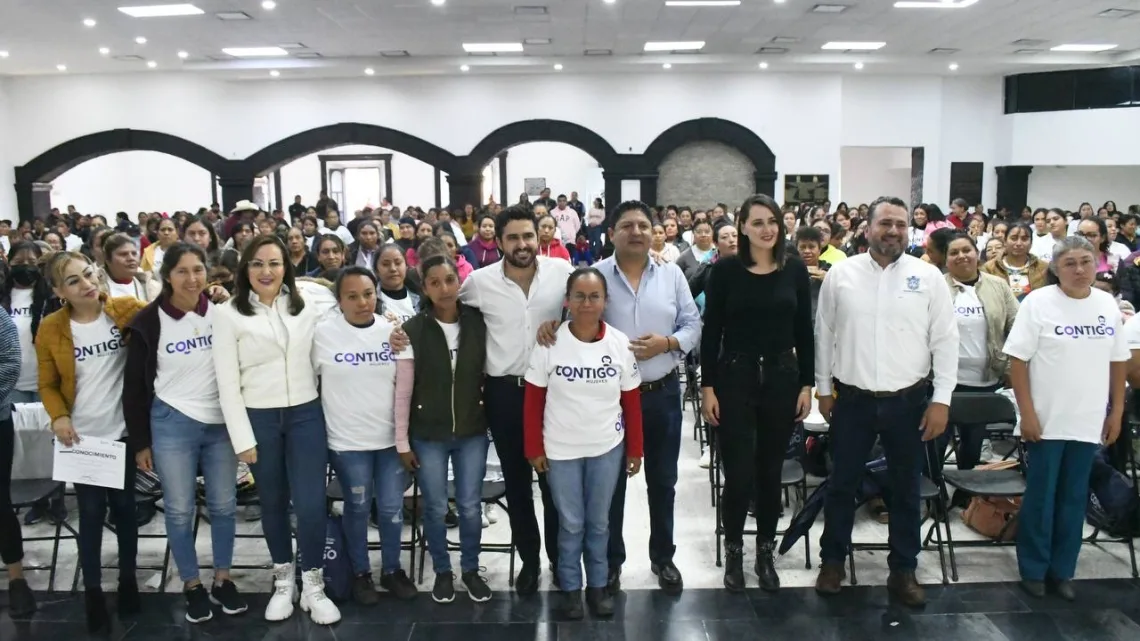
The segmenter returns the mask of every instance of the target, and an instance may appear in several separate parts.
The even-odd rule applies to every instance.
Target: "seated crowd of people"
[[[242,200],[225,216],[216,205],[195,213],[117,215],[115,223],[73,210],[4,229],[0,325],[1,469],[11,470],[12,403],[41,403],[63,447],[91,438],[125,441],[129,452],[122,490],[76,483],[79,558],[89,630],[110,628],[101,575],[104,520],[113,524],[118,546],[118,609],[121,617],[138,612],[136,475],[153,472],[162,483],[166,535],[184,587],[188,622],[249,609],[232,579],[238,465],[247,465],[256,480],[264,536],[275,580],[264,617],[273,622],[291,617],[296,603],[319,625],[341,620],[321,573],[327,523],[326,480],[330,467],[344,489],[343,524],[355,603],[379,601],[367,544],[370,519],[378,526],[381,545],[379,587],[400,600],[415,598],[419,590],[400,564],[405,497],[413,476],[420,492],[422,530],[435,575],[430,598],[448,604],[457,594],[446,530],[449,516],[459,523],[459,583],[476,603],[493,596],[481,571],[482,489],[490,446],[501,462],[512,541],[523,563],[513,586],[522,597],[537,592],[545,558],[566,617],[612,616],[627,552],[623,535],[628,477],[644,472],[651,534],[647,554],[662,591],[676,596],[685,585],[675,561],[675,499],[682,432],[681,371],[699,372],[703,419],[713,431],[724,476],[725,588],[745,590],[743,532],[750,511],[756,518],[755,575],[764,591],[781,588],[774,562],[783,459],[794,428],[817,406],[830,425],[834,453],[816,591],[840,592],[862,470],[877,440],[885,452],[890,471],[890,594],[909,606],[926,603],[914,573],[921,545],[918,484],[925,463],[924,442],[959,440],[958,466],[976,465],[984,433],[975,429],[946,430],[952,393],[1013,387],[1030,458],[1017,549],[1023,587],[1037,596],[1049,585],[1071,599],[1090,468],[1097,448],[1118,438],[1131,346],[1140,349],[1140,329],[1117,282],[1140,263],[1135,213],[1079,211],[989,215],[956,199],[945,217],[937,206],[884,198],[855,208],[827,203],[783,207],[767,195],[702,210],[626,201],[608,210],[548,191],[508,207],[398,208],[386,202],[345,219],[332,199],[270,212]],[[0,478],[0,558],[8,566],[11,613],[28,616],[37,606],[23,574],[21,527],[9,499],[10,478]],[[215,571],[207,584],[200,575],[194,533],[199,477],[204,486]],[[536,477],[544,516],[539,527],[533,485]]]

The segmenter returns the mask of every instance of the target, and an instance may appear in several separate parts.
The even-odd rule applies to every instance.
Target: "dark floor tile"
[[[1045,598],[1033,598],[1016,587],[1011,588],[1018,591],[1029,608],[1034,611],[1127,609],[1135,607],[1140,601],[1140,591],[1136,586],[1136,582],[1130,579],[1093,579],[1075,581],[1074,585],[1077,597],[1076,601],[1070,602],[1060,598],[1050,592]]]
[[[622,620],[674,620],[737,619],[751,619],[757,616],[749,596],[744,594],[734,594],[722,589],[702,589],[700,590],[686,590],[679,596],[670,596],[659,590],[637,590],[620,593],[615,599],[616,608],[615,619]]]
[[[669,621],[655,620],[639,621],[629,619],[622,621],[604,622],[600,621],[566,622],[557,624],[557,641],[706,641],[708,638],[703,621],[693,620],[681,620]],[[421,641],[413,635],[413,641]],[[742,641],[742,637],[735,641]]]
[[[704,622],[707,641],[742,641],[754,639],[762,639],[766,641],[869,641],[874,637],[853,636],[849,633],[861,634],[858,628],[847,630],[841,628],[843,619],[835,617],[815,616],[802,612],[788,611],[784,616],[749,620],[709,620]]]
[[[60,641],[71,639],[84,639],[88,637],[85,623],[80,621],[58,622],[47,621],[36,618],[14,621],[8,617],[6,610],[0,617],[0,639],[7,641],[43,641],[47,640]],[[125,626],[115,622],[112,633],[102,639],[122,640],[130,625]]]
[[[327,626],[315,626],[305,618],[295,616],[283,622],[269,623],[259,616],[221,619],[216,616],[210,621],[198,624],[183,623],[179,625],[140,624],[132,627],[123,641],[197,641],[201,640],[220,641],[336,641],[336,633]],[[372,635],[375,639],[375,627]]]
[[[490,623],[473,625],[464,623],[417,623],[412,629],[409,641],[555,641],[560,638],[555,623],[542,621],[529,623]],[[374,627],[371,639],[378,638],[379,633]],[[340,630],[336,629],[337,637],[340,638]]]
[[[342,619],[342,622],[333,627],[333,633],[337,641],[376,641],[381,638],[385,641],[409,641],[415,624],[385,624],[380,628],[375,624],[368,624]],[[383,629],[383,633],[378,633],[378,629]]]
[[[1008,641],[1000,629],[983,614],[976,613],[960,614],[913,614],[900,611],[886,612],[875,622],[870,616],[841,622],[841,628],[844,632],[844,639],[852,638],[848,634],[857,627],[862,638],[878,640],[888,640],[911,641],[917,639],[925,641]]]
[[[748,595],[757,616],[761,618],[775,618],[794,613],[818,617],[831,617],[856,616],[874,609],[885,609],[887,605],[887,596],[884,588],[863,586],[845,587],[839,594],[827,597],[821,596],[810,588],[798,588],[782,589],[776,593],[769,593],[758,590],[749,590]],[[709,619],[723,618],[714,616]]]
[[[998,614],[987,615],[994,625],[1011,641],[1134,641],[1140,638],[1140,624],[1119,610],[1089,610],[1077,611],[1066,611]]]
[[[1023,594],[1015,584],[998,583],[960,584],[926,586],[927,605],[918,613],[925,614],[958,614],[1012,612],[1029,612],[1031,608],[1025,600],[1031,598]]]
[[[989,620],[1004,634],[1009,641],[1067,641],[1051,617],[1039,613],[996,613],[986,615]]]

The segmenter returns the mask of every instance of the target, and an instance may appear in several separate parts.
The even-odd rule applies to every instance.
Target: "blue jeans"
[[[488,443],[486,436],[482,435],[441,441],[413,439],[412,446],[420,465],[417,475],[424,502],[424,534],[432,560],[435,573],[450,573],[452,569],[444,520],[448,504],[448,461],[450,457],[454,471],[454,498],[458,509],[461,561],[461,572],[478,571],[482,528],[482,488],[485,472]]]
[[[927,405],[929,386],[921,386],[894,397],[877,398],[851,391],[844,386],[839,388],[830,423],[831,450],[833,454],[833,467],[825,500],[825,526],[821,541],[821,558],[825,564],[844,565],[851,545],[851,535],[856,507],[855,495],[864,478],[869,455],[877,438],[881,443],[886,459],[888,474],[889,544],[888,565],[891,571],[914,571],[921,545],[920,477],[925,467],[925,448],[919,427]]]
[[[136,582],[138,539],[138,526],[136,516],[135,493],[136,463],[133,455],[127,455],[124,473],[124,490],[119,490],[90,485],[74,484],[76,500],[79,516],[78,543],[79,559],[85,590],[101,589],[101,560],[104,520],[110,509],[111,521],[115,527],[118,545],[119,575],[120,584]]]
[[[1064,440],[1044,440],[1034,443],[1026,443],[1026,489],[1018,516],[1017,555],[1020,574],[1023,580],[1042,581],[1047,578],[1055,580],[1071,580],[1074,575],[1081,547],[1088,497],[1089,478],[1098,448],[1096,444]]]
[[[673,534],[674,527],[675,489],[678,477],[678,461],[681,444],[682,412],[679,379],[675,378],[660,389],[640,395],[643,418],[644,448],[643,470],[646,478],[650,524],[649,556],[651,563],[662,564],[671,561],[676,550]],[[609,513],[610,535],[608,554],[610,567],[620,568],[627,556],[623,536],[624,512],[627,476],[620,473]]]
[[[320,400],[316,399],[304,404],[286,408],[260,409],[246,408],[257,443],[257,462],[250,467],[257,485],[262,512],[262,529],[274,564],[290,563],[293,559],[292,540],[288,510],[291,498],[297,521],[297,536],[301,570],[322,568],[327,524],[326,491],[326,477],[328,454],[325,422]]]
[[[382,574],[389,574],[400,569],[400,556],[403,521],[403,495],[407,486],[407,476],[395,446],[381,450],[367,451],[330,451],[331,464],[340,482],[344,498],[343,528],[345,533],[347,552],[355,574],[369,573],[371,569],[367,546],[368,522],[373,496],[377,507],[382,553]]]
[[[9,403],[33,403],[42,402],[39,393],[34,391],[25,391],[13,389],[9,398]]]
[[[195,546],[194,522],[197,511],[197,478],[200,472],[205,482],[206,502],[210,520],[214,570],[229,570],[232,564],[235,528],[237,458],[224,424],[208,424],[192,419],[156,397],[151,406],[152,453],[156,472],[162,483],[165,523],[169,543],[183,583],[200,578]]]
[[[601,588],[606,586],[608,571],[609,512],[618,478],[624,473],[625,449],[624,444],[620,444],[601,456],[568,460],[549,460],[548,482],[558,511],[560,529],[558,537],[559,555],[558,576],[562,590],[572,592],[582,589],[582,566],[585,555],[586,587]]]

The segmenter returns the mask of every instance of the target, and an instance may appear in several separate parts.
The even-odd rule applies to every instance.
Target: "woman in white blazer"
[[[275,590],[264,613],[267,620],[278,621],[291,617],[296,596],[290,524],[288,514],[290,499],[297,516],[297,534],[303,585],[300,597],[301,609],[310,613],[314,623],[326,625],[340,620],[340,610],[325,596],[322,567],[326,530],[325,478],[327,459],[326,428],[310,354],[315,325],[336,302],[327,288],[314,288],[302,294],[283,244],[276,236],[258,236],[244,250],[237,271],[232,301],[216,308],[214,316],[214,358],[220,401],[231,440],[240,460],[249,464],[258,483],[264,535],[274,564]]]

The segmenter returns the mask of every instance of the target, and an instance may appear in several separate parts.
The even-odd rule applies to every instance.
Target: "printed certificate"
[[[100,486],[120,490],[124,489],[125,468],[127,452],[124,442],[87,436],[71,447],[66,447],[56,440],[54,446],[53,470],[52,480],[77,484]]]

